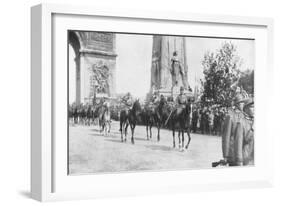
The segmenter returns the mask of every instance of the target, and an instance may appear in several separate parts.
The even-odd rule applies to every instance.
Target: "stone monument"
[[[68,31],[68,42],[73,48],[75,53],[76,71],[76,103],[91,103],[94,96],[103,96],[114,97],[116,93],[115,89],[116,87],[115,77],[116,75],[116,51],[115,44],[116,38],[114,33],[102,32]]]
[[[175,85],[180,87],[183,86],[187,92],[188,86],[188,77],[187,79],[188,69],[186,60],[185,43],[185,37],[173,36],[154,35],[153,38],[152,56],[151,73],[151,81],[150,92],[154,91],[158,91],[165,96],[171,96],[172,90]]]

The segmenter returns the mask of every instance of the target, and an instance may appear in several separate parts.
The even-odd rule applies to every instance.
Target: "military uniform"
[[[228,162],[230,166],[244,165],[253,164],[254,160],[254,137],[253,122],[253,118],[240,109],[236,107],[229,109],[228,114],[227,114],[223,125],[222,138],[222,147],[223,155],[224,159]]]
[[[128,93],[124,96],[123,96],[121,100],[122,104],[122,109],[126,111],[130,111],[128,110],[132,107],[133,101],[132,97],[130,93]]]
[[[186,95],[184,94],[179,94],[176,99],[175,103],[176,105],[175,104],[176,108],[176,113],[179,114],[181,113],[183,109],[185,109],[186,106],[188,102],[188,99]]]

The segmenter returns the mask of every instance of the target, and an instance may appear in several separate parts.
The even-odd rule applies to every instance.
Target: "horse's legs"
[[[148,122],[146,122],[146,128],[147,140],[149,140],[148,131],[148,126],[149,128]]]
[[[190,131],[188,128],[187,132],[188,138],[188,142],[186,146],[185,147],[187,150],[188,148],[191,140]]]
[[[172,132],[173,136],[173,148],[175,148],[176,147],[175,142],[175,132],[174,128]]]
[[[125,142],[127,138],[127,130],[129,125],[127,121],[124,125],[125,130],[124,128],[125,136]]]
[[[105,130],[106,136],[108,136],[109,124],[109,122],[107,121],[105,126]]]
[[[159,143],[160,139],[160,127],[161,127],[160,123],[158,123],[157,128],[158,131],[157,136],[157,140]]]
[[[179,147],[180,150],[181,148],[181,140],[180,135],[181,133],[179,129],[178,133]]]
[[[135,125],[134,124],[130,124],[131,130],[131,135],[132,133],[131,139],[131,143],[134,144],[134,133]]]
[[[101,126],[101,132],[104,132],[105,128],[105,121],[103,119]]]
[[[101,134],[103,130],[102,126],[103,127],[102,123],[103,125],[102,121],[99,120],[99,124],[100,132]]]
[[[152,137],[152,124],[151,123],[149,128],[150,130],[150,140]]]
[[[182,137],[182,144],[181,147],[183,151],[184,149],[184,130],[181,131]]]
[[[123,124],[121,120],[120,121],[120,129],[119,129],[121,133],[121,142],[123,142]]]

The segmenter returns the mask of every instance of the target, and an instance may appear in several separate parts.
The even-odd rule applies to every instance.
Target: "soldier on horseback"
[[[188,103],[188,99],[186,95],[184,93],[184,87],[181,87],[180,89],[180,93],[177,97],[175,103],[175,107],[176,105],[175,109],[177,112],[177,114],[181,113],[182,109],[184,109],[186,104]]]
[[[165,123],[166,126],[169,120],[172,115],[172,114],[176,114],[179,115],[185,107],[186,106],[188,102],[188,98],[187,97],[184,93],[184,87],[182,87],[184,86],[180,87],[180,93],[176,98],[174,104],[174,108],[170,113]]]
[[[131,107],[133,103],[133,98],[131,94],[130,93],[129,91],[125,96],[122,97],[121,101],[123,104],[127,109],[131,108]]]

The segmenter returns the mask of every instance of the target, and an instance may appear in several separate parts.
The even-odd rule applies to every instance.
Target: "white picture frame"
[[[31,8],[31,114],[31,197],[37,200],[45,201],[105,197],[158,193],[166,193],[196,191],[208,191],[216,189],[235,189],[249,187],[263,187],[272,186],[273,174],[273,142],[274,136],[270,130],[269,117],[266,112],[266,108],[270,107],[273,88],[271,80],[273,76],[273,20],[268,18],[209,15],[144,11],[133,11],[105,8],[95,8],[83,6],[77,6],[50,4],[41,4]],[[117,174],[76,176],[69,178],[66,171],[60,165],[65,160],[64,147],[65,137],[63,141],[58,140],[58,134],[66,135],[63,133],[57,133],[62,115],[56,109],[59,105],[58,93],[63,97],[64,88],[56,83],[63,74],[57,73],[54,69],[56,64],[54,60],[56,45],[54,45],[54,29],[63,21],[55,20],[56,16],[71,18],[78,18],[74,21],[71,20],[69,24],[64,20],[63,25],[67,28],[70,24],[75,26],[82,19],[104,18],[108,21],[119,21],[125,24],[119,28],[127,31],[125,25],[133,25],[136,21],[141,25],[134,32],[142,31],[146,22],[166,24],[176,24],[182,27],[186,25],[201,25],[205,27],[203,35],[214,35],[224,27],[227,28],[223,36],[232,34],[236,37],[256,37],[259,43],[256,49],[257,73],[255,79],[255,89],[257,93],[255,97],[256,117],[257,121],[255,123],[257,143],[256,148],[256,163],[254,167],[198,170],[155,172],[148,172]],[[79,24],[76,28],[87,30],[86,25]],[[186,34],[179,29],[175,33]],[[267,99],[263,98],[263,93],[267,93]],[[207,33],[207,27],[214,28]],[[262,142],[258,139],[265,137]],[[111,30],[117,29],[116,25]],[[241,31],[234,33],[240,29]]]

